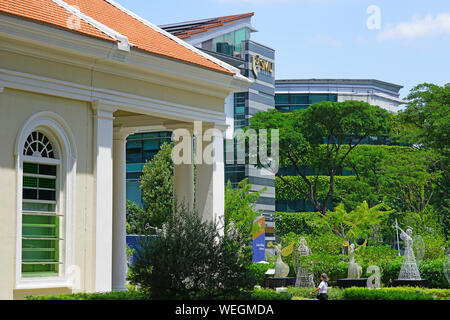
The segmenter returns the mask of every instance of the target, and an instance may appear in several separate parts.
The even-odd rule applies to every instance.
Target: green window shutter
[[[23,162],[23,169],[22,231],[22,277],[34,277],[57,276],[60,268],[59,250],[62,240],[60,234],[60,223],[61,215],[56,212],[57,207],[56,190],[56,178],[57,166],[37,163]]]

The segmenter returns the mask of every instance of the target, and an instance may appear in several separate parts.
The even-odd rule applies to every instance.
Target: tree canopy
[[[275,110],[258,113],[251,118],[249,128],[257,130],[264,129],[279,129],[279,143],[280,167],[292,166],[306,184],[307,188],[300,188],[292,184],[281,175],[276,173],[286,184],[308,198],[317,210],[326,215],[334,190],[334,178],[342,168],[344,162],[348,155],[365,139],[370,136],[377,136],[390,133],[390,116],[387,111],[377,106],[373,106],[365,102],[359,101],[331,102],[326,101],[314,104],[303,110],[297,110],[291,113],[281,113]],[[330,177],[328,191],[324,199],[317,198],[318,176],[324,173]],[[305,170],[305,164],[314,171],[314,175],[308,175]]]

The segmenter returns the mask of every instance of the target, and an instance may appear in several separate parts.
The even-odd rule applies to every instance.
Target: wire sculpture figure
[[[443,268],[444,274],[450,285],[450,252],[447,252],[444,261]]]
[[[313,275],[310,271],[312,266],[312,264],[308,257],[311,255],[311,250],[308,246],[305,238],[301,236],[299,245],[297,249],[293,254],[293,260],[295,268],[296,274],[296,278],[295,287],[315,287],[314,281],[313,279]]]
[[[347,240],[343,245],[348,247],[349,260],[348,271],[348,278],[360,278],[362,274],[362,268],[355,260],[355,252],[361,247],[366,246],[367,240],[360,247],[356,248],[354,243],[350,244]]]
[[[294,240],[290,245],[284,248],[282,248],[281,244],[274,245],[271,241],[270,243],[269,241],[268,246],[275,248],[275,249],[277,256],[277,260],[275,263],[275,272],[274,276],[277,277],[286,277],[289,273],[290,269],[288,265],[284,262],[282,260],[282,256],[287,256],[291,254],[293,250],[294,242]]]
[[[395,227],[400,231],[400,237],[404,242],[404,248],[405,248],[403,257],[403,261],[398,280],[421,280],[419,269],[417,264],[414,252],[414,241],[412,235],[413,231],[411,227],[407,228],[406,232],[396,225]]]

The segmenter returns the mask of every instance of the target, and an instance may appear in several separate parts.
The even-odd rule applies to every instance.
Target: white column
[[[203,155],[202,163],[196,165],[196,208],[199,213],[205,220],[214,221],[219,223],[223,223],[224,213],[224,194],[225,190],[224,183],[224,164],[223,141],[223,129],[214,128],[217,134],[212,137],[209,133],[211,129],[204,131],[202,147]],[[208,153],[213,149],[213,162],[208,164]],[[197,154],[197,158],[201,155]]]
[[[190,150],[186,148],[183,149],[184,152],[189,152],[189,156],[185,158],[183,157],[186,161],[184,163],[176,164],[174,162],[174,197],[179,207],[183,202],[187,209],[192,211],[194,207],[194,174],[193,153],[192,130],[193,129],[189,128],[185,130],[185,134],[180,136],[176,138],[175,145],[179,143],[184,143],[185,146],[189,146]],[[183,139],[187,139],[184,142]]]
[[[113,210],[112,200],[113,194],[113,163],[112,159],[113,141],[113,115],[114,109],[97,103],[93,103],[94,115],[94,163],[96,220],[95,227],[95,291],[100,292],[111,291],[112,267],[112,232]]]
[[[179,207],[183,202],[187,209],[192,211],[194,203],[194,168],[192,164],[182,164],[178,165],[174,165],[174,197]]]
[[[117,291],[123,291],[127,290],[126,285],[127,266],[126,245],[126,137],[132,132],[127,132],[120,128],[114,128],[113,145],[113,218],[112,251],[112,290]]]

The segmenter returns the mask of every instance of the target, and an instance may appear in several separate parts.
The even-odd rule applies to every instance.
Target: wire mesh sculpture
[[[404,242],[404,250],[403,261],[398,280],[421,280],[419,269],[417,264],[414,252],[414,241],[412,237],[413,229],[410,227],[407,228],[406,232],[396,225],[395,227],[400,231],[400,237]]]
[[[343,245],[348,247],[349,260],[348,271],[348,278],[360,278],[362,274],[362,268],[355,260],[355,251],[359,249],[361,247],[366,246],[367,240],[360,247],[356,248],[354,243],[350,244],[347,240]]]
[[[312,263],[309,258],[311,254],[311,250],[308,246],[305,238],[301,236],[299,245],[297,249],[293,254],[293,261],[295,268],[296,274],[296,278],[295,287],[315,287],[313,278],[313,274],[309,271],[312,269]]]
[[[444,274],[450,285],[450,252],[447,252],[446,256],[444,260],[443,268]]]
[[[282,260],[282,256],[287,256],[291,254],[293,250],[294,244],[294,240],[290,245],[284,248],[282,248],[281,244],[274,245],[271,241],[270,243],[269,241],[268,246],[275,248],[275,249],[277,256],[277,260],[275,263],[275,272],[274,276],[277,277],[286,277],[289,273],[290,269],[288,265],[284,262]]]

